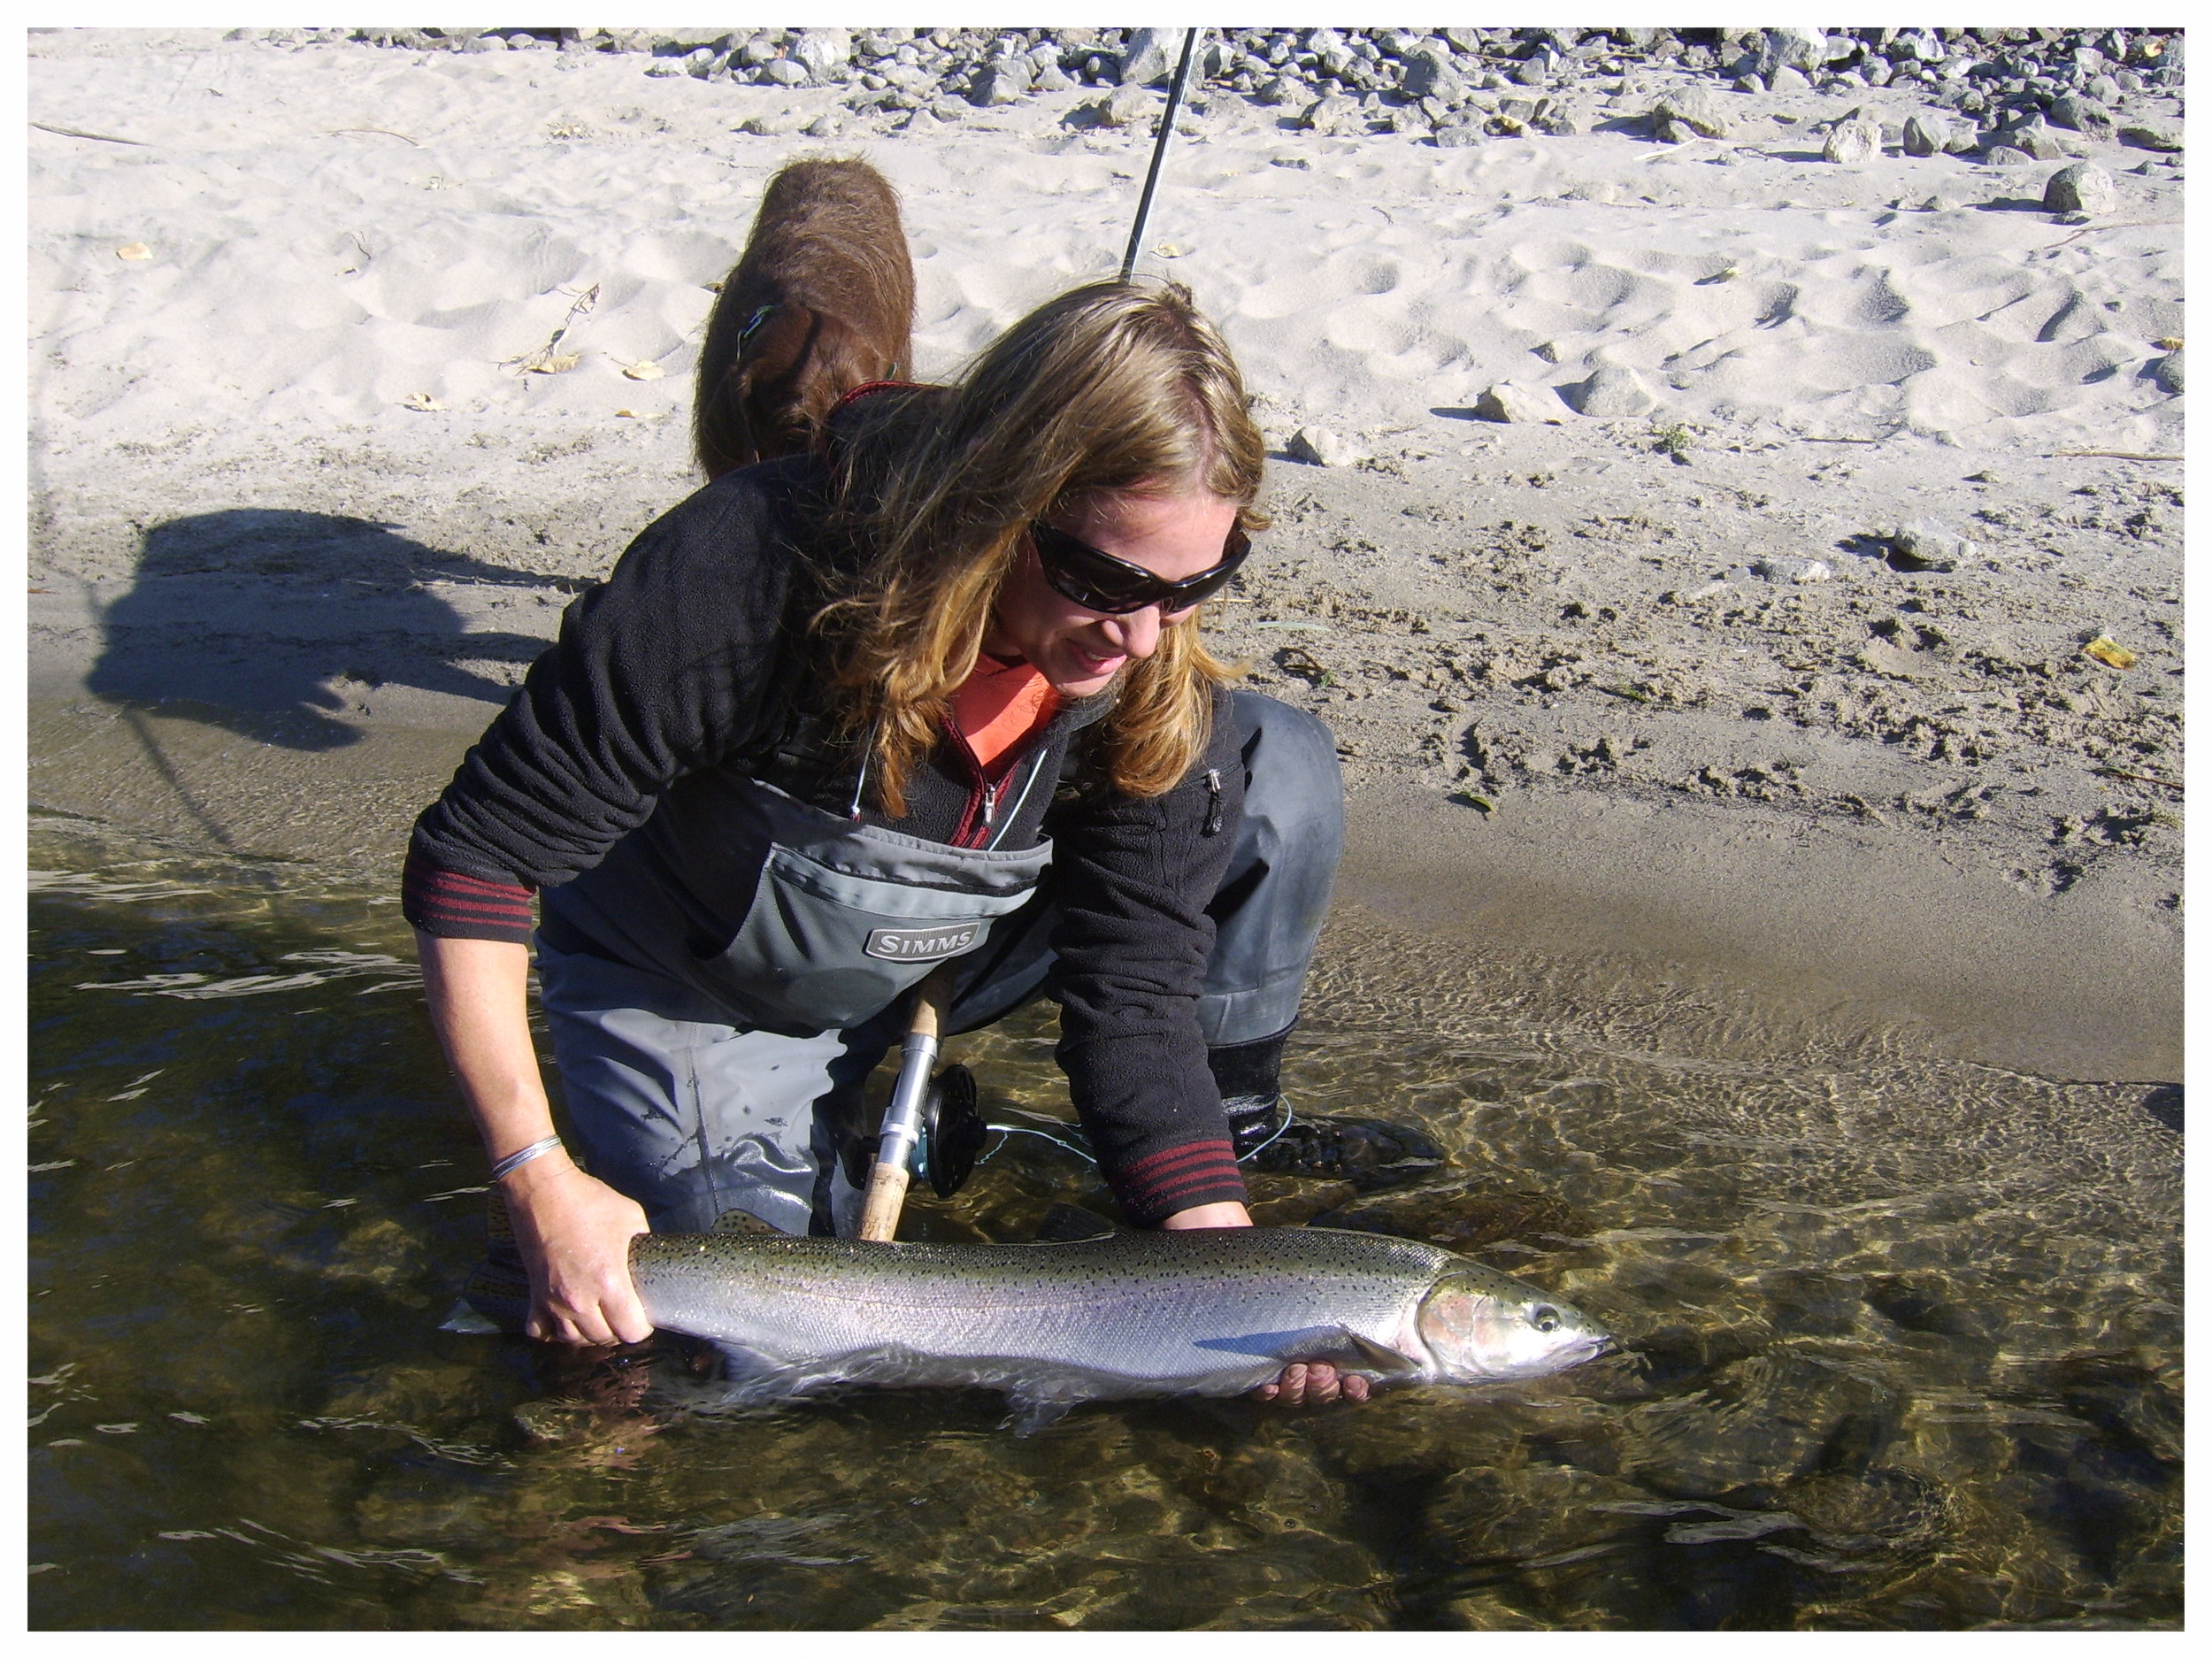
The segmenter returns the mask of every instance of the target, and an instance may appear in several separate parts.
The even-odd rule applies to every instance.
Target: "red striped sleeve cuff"
[[[1247,1193],[1230,1139],[1191,1142],[1151,1153],[1109,1173],[1109,1179],[1125,1212],[1139,1225],[1150,1225],[1179,1210],[1202,1204],[1223,1202],[1245,1202]]]
[[[525,885],[495,882],[443,869],[411,847],[403,873],[402,906],[406,921],[422,931],[438,937],[487,940],[528,944],[534,933],[533,889]]]

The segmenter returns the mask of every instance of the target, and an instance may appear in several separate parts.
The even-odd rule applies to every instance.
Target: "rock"
[[[1784,67],[1808,73],[1821,67],[1827,58],[1826,36],[1798,27],[1765,30],[1761,36],[1755,72],[1770,81],[1775,72]]]
[[[1120,57],[1119,83],[1125,86],[1150,87],[1166,84],[1171,80],[1179,60],[1181,30],[1161,28],[1134,28]]]
[[[1164,107],[1162,101],[1143,88],[1132,84],[1119,87],[1096,106],[1097,117],[1103,125],[1115,127],[1127,127],[1149,120]]]
[[[1881,148],[1881,131],[1878,123],[1863,118],[1839,122],[1828,134],[1823,148],[1824,158],[1831,162],[1852,165],[1861,165],[1878,157]]]
[[[1552,72],[1553,60],[1548,54],[1540,52],[1523,63],[1512,73],[1510,79],[1517,84],[1526,87],[1547,85]]]
[[[1954,134],[1952,124],[1942,116],[1932,112],[1917,112],[1907,119],[1901,136],[1901,148],[1907,156],[1929,157],[1945,153]]]
[[[772,84],[787,87],[803,86],[808,83],[810,77],[807,68],[792,59],[786,58],[772,62],[762,72],[763,78]]]
[[[2108,172],[2091,162],[2078,162],[2055,172],[2047,181],[2041,203],[2046,211],[2108,214],[2118,207],[2120,198],[2116,184]]]
[[[1331,430],[1317,426],[1301,426],[1285,447],[1291,458],[1308,464],[1326,467],[1350,466],[1367,457],[1364,451]]]
[[[1466,96],[1466,88],[1447,53],[1433,47],[1420,46],[1407,54],[1402,89],[1406,96],[1416,100],[1433,96],[1451,104],[1461,101]]]
[[[806,121],[804,113],[796,110],[771,111],[747,118],[736,130],[750,135],[771,137],[787,136],[800,130]]]
[[[2108,142],[2114,134],[2115,124],[2111,111],[2094,99],[2084,96],[2068,95],[2054,100],[2047,114],[2051,124],[2080,132],[2091,138]]]
[[[1308,90],[1300,82],[1278,74],[1264,81],[1252,95],[1254,103],[1265,107],[1281,107],[1299,101]]]
[[[1593,419],[1633,418],[1647,415],[1656,407],[1657,400],[1638,373],[1629,366],[1600,364],[1586,380],[1563,391],[1579,414]]]
[[[2113,75],[2100,73],[2091,77],[2083,84],[2082,93],[2085,97],[2108,107],[2117,102],[2124,89]]]
[[[1591,129],[1588,115],[1571,107],[1563,106],[1545,111],[1534,121],[1537,130],[1552,136],[1578,136]]]
[[[1365,121],[1362,106],[1356,102],[1340,94],[1331,93],[1317,100],[1302,112],[1299,119],[1299,126],[1325,135],[1340,134],[1355,135],[1365,133]]]
[[[1471,123],[1462,123],[1440,127],[1432,134],[1430,142],[1438,148],[1458,148],[1475,147],[1483,142],[1485,134],[1480,126]]]
[[[1071,89],[1079,84],[1056,65],[1047,65],[1038,71],[1031,90],[1039,93],[1056,93]]]
[[[1339,33],[1334,28],[1322,27],[1309,32],[1305,42],[1306,50],[1314,55],[1318,71],[1324,76],[1342,77],[1356,59]]]
[[[2117,128],[2117,137],[2122,144],[2160,152],[2180,152],[2184,147],[2182,127],[2177,123],[2148,122],[2130,124]]]
[[[1775,70],[1767,80],[1769,89],[1778,93],[1809,89],[1812,84],[1809,77],[1794,68],[1784,66]]]
[[[2035,158],[2024,150],[2009,145],[2001,143],[1993,145],[1983,154],[1982,160],[1984,165],[1994,166],[2011,166],[2032,162]]]
[[[1757,560],[1752,568],[1755,574],[1768,580],[1798,583],[1813,583],[1830,580],[1833,572],[1829,564],[1823,560],[1794,557],[1779,557]]]
[[[818,139],[830,139],[841,135],[843,131],[843,123],[836,111],[826,111],[803,129],[805,135]]]
[[[975,73],[969,92],[970,103],[980,107],[1002,106],[1017,103],[1030,90],[1033,81],[1033,67],[1026,58],[1015,58],[989,62]]]
[[[1494,422],[1517,424],[1563,424],[1561,398],[1553,390],[1506,380],[1488,388],[1479,396],[1473,407],[1477,418]]]
[[[1888,561],[1895,569],[1947,573],[1954,572],[1975,556],[1975,543],[1954,533],[1939,521],[1931,518],[1909,521],[1901,526],[1889,539],[1893,549]]]
[[[2174,396],[2182,396],[2184,373],[2183,352],[2177,349],[2156,361],[2151,367],[2150,377],[2162,389]]]
[[[852,58],[851,34],[844,28],[810,28],[799,30],[787,54],[788,59],[800,65],[817,83],[829,81],[833,70],[847,66]]]
[[[775,61],[783,55],[780,46],[774,38],[764,33],[756,33],[749,37],[736,53],[739,62],[746,67],[759,68]]]
[[[1650,115],[1655,127],[1669,121],[1698,135],[1715,138],[1725,136],[1730,129],[1708,92],[1699,87],[1687,87],[1663,95],[1654,105]]]

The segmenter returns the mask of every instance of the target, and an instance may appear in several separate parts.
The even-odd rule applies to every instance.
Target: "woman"
[[[1100,1166],[1133,1222],[1168,1228],[1249,1225],[1237,1153],[1273,1133],[1278,1067],[1341,841],[1333,744],[1311,716],[1240,690],[1199,639],[1198,610],[1248,556],[1264,457],[1230,353],[1181,288],[1107,282],[1070,292],[1016,325],[952,388],[863,388],[833,416],[823,449],[721,477],[649,527],[588,597],[414,832],[405,886],[434,1018],[484,1138],[532,1280],[531,1335],[577,1343],[641,1340],[650,1329],[626,1277],[626,1239],[649,1226],[693,1231],[738,1208],[787,1232],[851,1232],[859,1209],[860,1086],[900,1031],[909,987],[949,955],[963,960],[951,1026],[971,1030],[1044,991],[1062,1004],[1059,1057]],[[542,999],[587,1175],[554,1136],[524,1010],[533,888]],[[1315,1367],[1313,1397],[1333,1395],[1336,1379]]]

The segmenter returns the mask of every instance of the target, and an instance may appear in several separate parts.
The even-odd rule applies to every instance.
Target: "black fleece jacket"
[[[411,923],[438,936],[527,939],[527,889],[541,889],[548,941],[681,976],[683,952],[645,947],[677,928],[691,949],[711,956],[731,940],[751,900],[762,853],[717,834],[716,795],[733,772],[757,777],[842,814],[853,795],[858,754],[826,736],[821,649],[806,626],[822,599],[819,540],[811,534],[820,464],[800,457],[724,475],[641,533],[605,582],[571,605],[558,636],[414,829],[402,904]],[[1150,801],[1121,796],[1099,782],[1088,753],[1103,699],[1070,704],[1000,775],[1045,745],[1044,772],[992,844],[1013,849],[1055,839],[1056,966],[1048,988],[1063,1008],[1059,1056],[1076,1105],[1124,1209],[1141,1225],[1194,1204],[1245,1197],[1196,1018],[1196,996],[1213,933],[1205,909],[1225,872],[1240,810],[1242,775],[1224,695],[1208,754],[1179,787]],[[906,814],[891,820],[864,801],[868,820],[928,841],[973,842],[981,780],[965,747],[949,731],[909,787]],[[642,890],[663,910],[658,930],[623,926]]]

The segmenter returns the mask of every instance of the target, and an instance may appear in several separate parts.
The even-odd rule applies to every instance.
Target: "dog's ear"
[[[803,449],[808,439],[803,422],[795,434],[787,416],[803,388],[801,380],[819,319],[810,308],[787,302],[761,308],[747,318],[743,329],[724,326],[718,314],[710,328],[705,351],[728,354],[718,373],[704,357],[694,422],[695,448],[701,469],[710,478]]]
[[[839,400],[856,387],[890,377],[887,371],[894,366],[878,341],[836,315],[822,314],[802,382],[795,388],[795,405],[812,431],[818,432]]]
[[[743,338],[738,356],[739,374],[751,386],[765,388],[792,382],[806,359],[823,318],[805,305],[786,301],[772,308]]]
[[[826,327],[834,326],[833,319],[805,306],[787,302],[780,305],[745,343],[736,376],[734,404],[751,460],[775,459],[809,448],[821,412],[811,406],[818,374],[819,339]]]

